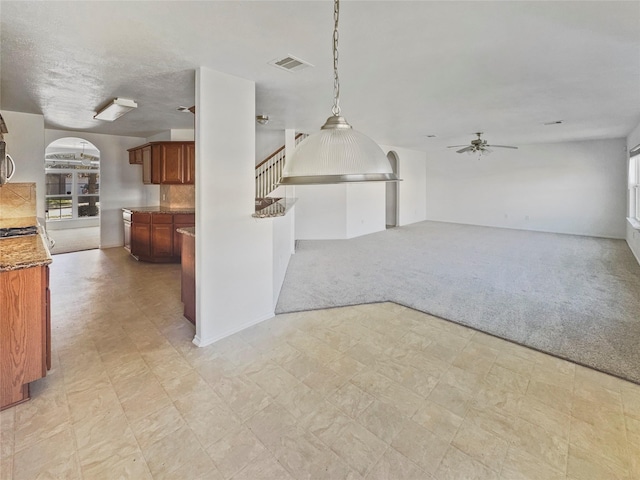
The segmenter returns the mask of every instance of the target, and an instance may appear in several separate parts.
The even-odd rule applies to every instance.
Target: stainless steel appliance
[[[0,140],[0,185],[5,184],[11,179],[15,172],[15,163],[11,156],[6,153],[6,142]]]

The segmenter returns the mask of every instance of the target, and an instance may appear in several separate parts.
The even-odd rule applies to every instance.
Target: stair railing
[[[285,162],[285,146],[282,146],[255,167],[256,191],[256,198],[264,198],[275,189],[277,184],[280,180]],[[295,145],[297,145],[309,135],[300,133],[295,136]]]

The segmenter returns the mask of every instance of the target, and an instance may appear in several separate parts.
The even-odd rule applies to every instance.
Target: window
[[[52,221],[73,220],[100,216],[100,190],[99,157],[85,152],[83,144],[81,153],[64,151],[59,150],[45,155],[45,177],[46,221]]]
[[[629,217],[639,222],[640,222],[640,144],[630,151],[629,170]]]

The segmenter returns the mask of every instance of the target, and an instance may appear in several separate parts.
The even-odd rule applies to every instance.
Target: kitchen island
[[[147,207],[131,207],[123,208],[124,238],[124,246],[136,260],[158,263],[180,263],[182,237],[177,231],[178,228],[193,227],[195,223],[195,208],[177,208],[157,206],[149,206]]]
[[[50,316],[49,265],[53,261],[43,235],[38,233],[0,239],[0,410],[11,407],[29,399],[29,383],[46,376],[47,370],[51,368],[51,339]],[[37,225],[35,217],[30,218],[3,219],[0,228],[20,228]]]

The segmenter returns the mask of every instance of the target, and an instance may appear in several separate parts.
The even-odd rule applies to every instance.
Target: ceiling
[[[348,122],[380,143],[427,151],[469,142],[476,131],[483,131],[489,143],[510,145],[624,137],[640,122],[640,2],[480,1],[343,1],[341,5],[339,49],[342,111]],[[5,110],[44,114],[46,128],[146,137],[172,128],[192,128],[193,115],[178,112],[176,107],[194,105],[195,69],[202,66],[256,81],[256,112],[271,116],[267,129],[293,128],[307,133],[317,130],[331,112],[333,89],[331,43],[333,22],[331,1],[88,2],[0,1],[1,24],[0,106]],[[92,119],[96,111],[115,96],[136,100],[138,108],[112,123]],[[267,62],[292,54],[315,66],[295,73],[279,70]],[[560,126],[542,124],[562,119]]]

